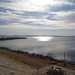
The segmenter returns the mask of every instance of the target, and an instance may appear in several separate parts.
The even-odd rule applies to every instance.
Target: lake
[[[28,39],[23,39],[9,40],[0,41],[0,47],[5,47],[9,48],[13,50],[20,50],[25,51],[31,53],[41,54],[46,56],[46,55],[54,57],[56,59],[64,60],[64,51],[65,53],[66,61],[70,61],[70,62],[75,64],[75,37],[74,36],[70,37],[72,36],[68,37],[70,36],[65,37],[67,36],[55,37],[51,36],[53,37],[47,36],[32,36],[30,37],[30,36],[26,38]]]

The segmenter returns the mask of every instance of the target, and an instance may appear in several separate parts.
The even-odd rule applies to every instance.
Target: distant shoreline
[[[0,38],[0,41],[6,40],[10,40],[19,39],[28,39],[26,37],[22,38],[24,37],[10,37],[6,38]]]
[[[54,37],[75,37],[75,35],[0,35],[2,37],[7,37],[5,36],[12,37],[20,37],[18,36],[27,37],[33,37],[37,36],[37,37],[41,36],[45,36]]]

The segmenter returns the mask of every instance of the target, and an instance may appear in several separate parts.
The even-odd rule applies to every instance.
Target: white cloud
[[[47,10],[56,6],[69,5],[74,5],[73,2],[69,2],[68,0],[10,0],[13,2],[9,3],[11,2],[7,3],[0,3],[0,7],[3,7],[12,9],[22,11],[47,11]]]
[[[6,10],[8,11],[4,12],[0,12],[0,20],[8,20],[17,19],[21,16],[19,15],[14,14],[12,11],[10,11]]]
[[[3,27],[9,29],[27,29],[25,28],[30,29],[74,29],[75,27],[75,23],[70,24],[68,23],[69,24],[65,23],[66,21],[66,19],[64,19],[65,17],[74,13],[75,12],[68,12],[70,13],[66,12],[58,12],[54,13],[56,12],[51,12],[51,14],[56,14],[52,16],[54,17],[52,18],[59,19],[58,21],[56,20],[57,21],[53,20],[48,20],[45,18],[49,16],[50,15],[46,15],[44,19],[42,19],[42,20],[38,18],[39,19],[34,18],[31,16],[28,17],[30,18],[25,18],[25,16],[14,14],[13,11],[7,11],[6,13],[2,12],[1,11],[1,15],[0,19],[3,20],[10,20],[17,19],[17,23],[11,23],[8,25],[0,26],[1,27]],[[32,24],[21,24],[24,22],[32,22]],[[37,23],[38,24],[40,25],[38,27]],[[40,26],[41,23],[41,25],[42,25],[44,26]],[[22,12],[21,11],[21,13],[22,13]],[[48,12],[48,14],[49,14],[49,13]],[[63,14],[62,15],[62,13],[63,13]],[[67,15],[67,13],[68,13],[68,14]],[[68,20],[68,19],[67,18],[67,20]],[[18,24],[18,22],[19,22],[19,23]],[[33,24],[34,24],[34,25],[33,26]]]
[[[57,23],[58,21],[61,22],[59,21],[65,22],[63,23],[67,25],[68,24],[70,24],[70,25],[74,23],[75,25],[75,20],[74,22],[75,16],[75,11],[62,11],[58,12],[51,12],[51,14],[56,14],[52,17],[57,20],[58,20]],[[61,24],[61,23],[60,22],[60,24]]]
[[[61,0],[63,1],[59,0],[43,0],[45,1],[41,0],[36,0],[38,1],[34,0],[18,0],[14,1],[16,0],[10,0],[13,2],[9,3],[0,3],[0,7],[2,7],[7,8],[12,10],[13,9],[15,10],[13,11],[8,10],[5,12],[0,12],[0,20],[10,20],[17,19],[17,22],[16,23],[12,23],[8,25],[0,26],[0,28],[3,27],[3,28],[16,29],[27,29],[25,28],[29,29],[33,28],[31,29],[74,29],[75,27],[75,23],[70,23],[69,25],[68,21],[70,21],[69,17],[68,16],[72,14],[75,14],[75,11],[65,11],[67,12],[63,11],[57,12],[48,11],[48,8],[49,10],[51,5],[51,7],[55,6],[53,7],[57,6],[61,6],[62,4],[67,5],[72,5],[72,2],[68,2],[68,0]],[[44,19],[36,18],[34,14],[34,18],[32,15],[25,16],[27,15],[23,15],[21,14],[25,13],[25,11],[29,11],[27,12],[33,11],[42,12],[40,11],[44,12],[43,11],[48,13],[49,14],[41,15],[45,18]],[[52,19],[53,18],[57,20],[51,20],[45,19],[50,16],[50,14],[54,14],[56,15],[52,15]],[[30,22],[28,21],[32,22],[32,26],[31,24],[21,24],[24,22]],[[40,25],[40,24],[44,26],[38,26],[38,24]],[[40,17],[42,16],[40,15],[39,13]],[[18,15],[19,13],[20,15]]]
[[[1,25],[0,28],[5,29],[34,29],[34,27],[29,25],[26,25],[17,23],[13,23],[10,25]]]

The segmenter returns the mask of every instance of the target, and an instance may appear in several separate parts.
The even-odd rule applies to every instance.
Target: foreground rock
[[[67,69],[59,66],[53,65],[49,65],[51,66],[47,66],[39,69],[39,73],[41,73],[45,75],[75,75],[75,71],[73,70]],[[48,71],[52,69],[52,68],[56,69],[60,68],[58,69],[62,69],[61,70],[63,73],[64,74],[56,74],[52,73],[54,74],[50,73],[52,74],[47,74]],[[56,72],[56,73],[58,72],[54,71],[52,72]],[[59,70],[59,71],[60,71],[60,70]]]

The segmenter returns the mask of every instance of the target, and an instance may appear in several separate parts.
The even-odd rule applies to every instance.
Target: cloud
[[[75,2],[74,4],[75,1],[74,0],[70,1],[72,0],[61,0],[63,1],[59,0],[40,0],[42,1],[38,0],[37,1],[35,0],[15,0],[17,1],[13,0],[0,0],[0,28],[5,29],[5,28],[8,29],[32,29],[30,28],[35,29],[43,29],[41,30],[47,29],[45,30],[50,29],[50,30],[54,29],[52,30],[59,29],[75,29],[75,8],[74,10],[75,6]]]
[[[75,16],[75,11],[65,11],[67,12],[63,11],[59,11],[61,12],[51,12],[55,14],[57,14],[53,16],[54,19],[58,21],[64,21],[65,24],[71,24],[69,25],[74,24],[75,24],[75,20],[74,22]]]
[[[61,0],[47,0],[47,1],[46,0],[41,0],[42,1],[38,0],[38,1],[35,1],[35,0],[16,0],[16,1],[15,0],[7,0],[6,1],[4,0],[4,1],[1,1],[0,7],[8,8],[8,9],[19,10],[19,11],[48,11],[48,10],[53,8],[54,11],[54,7],[55,9],[57,8],[58,9],[59,7],[63,7],[65,9],[63,6],[65,6],[65,5],[69,5],[73,7],[74,5],[73,1],[69,1],[69,0],[62,0],[62,1]],[[9,2],[8,4],[7,2]],[[58,8],[57,7],[58,7]],[[67,8],[67,7],[66,8]]]
[[[0,20],[0,25],[8,25],[14,22],[17,22],[14,20]]]
[[[66,18],[68,23],[75,23],[75,13],[68,15],[67,18]]]
[[[7,2],[7,3],[12,1],[10,0],[0,0],[0,2]]]
[[[40,12],[32,11],[34,12],[28,11],[22,12],[16,11],[18,12],[14,11],[7,10],[6,12],[1,12],[0,16],[1,15],[0,21],[1,20],[0,22],[4,22],[2,23],[4,24],[1,23],[0,25],[3,24],[1,25],[7,24],[5,25],[9,24],[7,25],[14,23],[24,24],[25,26],[25,24],[29,26],[35,26],[39,28],[41,27],[41,29],[47,28],[46,29],[48,28],[49,29],[53,28],[51,29],[64,29],[62,28],[66,29],[67,28],[68,29],[72,27],[72,26],[73,25],[73,26],[74,28],[73,22],[72,24],[72,25],[68,25],[69,26],[65,25],[69,22],[67,21],[71,22],[69,20],[73,21],[72,18],[74,19],[74,16],[71,15],[74,15],[74,12]],[[72,19],[69,18],[70,16],[71,18]]]

